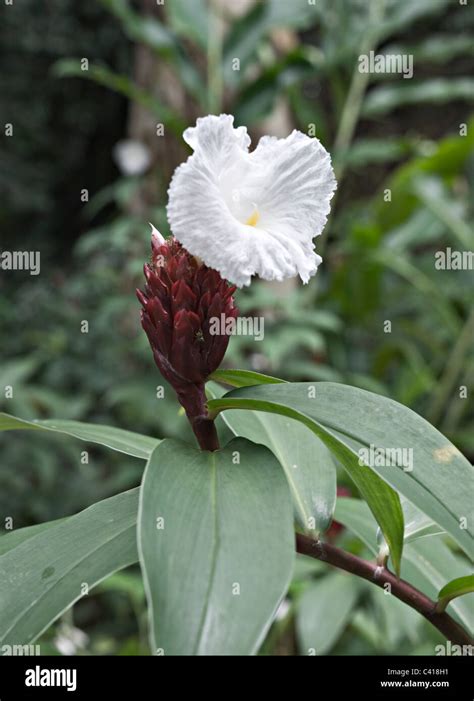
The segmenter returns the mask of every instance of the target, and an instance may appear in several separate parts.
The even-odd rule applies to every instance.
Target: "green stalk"
[[[474,335],[474,308],[473,308],[447,360],[444,372],[439,382],[437,391],[434,393],[433,398],[427,412],[427,417],[430,422],[436,425],[442,415],[444,407],[450,396],[457,378],[463,370],[464,360],[466,355],[472,346]]]
[[[337,197],[345,171],[344,157],[353,139],[361,111],[366,90],[370,80],[370,74],[360,72],[358,61],[353,70],[351,82],[345,101],[334,144],[334,170],[338,184],[338,188],[334,194],[331,205],[331,211],[324,231],[318,240],[317,250],[318,254],[323,255],[327,240],[327,233],[330,229],[330,223],[335,207]],[[371,0],[368,15],[368,29],[364,36],[359,49],[359,55],[367,54],[376,48],[378,41],[378,27],[383,17],[385,0]]]
[[[210,5],[210,11],[208,33],[207,68],[208,107],[210,114],[218,114],[222,111],[223,95],[223,80],[222,61],[223,39],[223,29],[222,24],[223,20],[216,4],[215,0],[211,0]]]

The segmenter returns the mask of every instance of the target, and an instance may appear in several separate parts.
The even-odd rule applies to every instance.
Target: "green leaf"
[[[141,608],[145,601],[145,594],[141,572],[127,571],[118,571],[99,584],[97,592],[114,591],[118,592],[122,594],[127,594],[134,603]]]
[[[29,421],[4,413],[0,413],[0,431],[17,430],[32,430],[51,431],[69,435],[87,442],[102,445],[111,449],[139,458],[148,459],[154,448],[158,445],[159,440],[144,435],[113,427],[96,424],[91,424],[67,420],[41,420]]]
[[[386,85],[376,88],[370,92],[365,102],[362,113],[366,117],[378,117],[402,106],[411,105],[420,105],[424,103],[439,105],[456,100],[465,100],[472,103],[474,94],[474,80],[461,77],[457,78],[424,80],[422,83],[409,81],[411,85],[404,85],[399,82],[395,85]]]
[[[259,409],[281,413],[297,418],[319,434],[327,434],[336,445],[343,445],[352,457],[351,476],[363,468],[355,466],[354,459],[365,456],[372,446],[385,451],[389,449],[412,449],[413,471],[407,471],[403,465],[404,460],[400,459],[391,465],[388,454],[386,464],[378,465],[376,459],[370,468],[454,538],[467,555],[473,554],[472,524],[465,529],[460,526],[471,511],[471,498],[474,470],[468,461],[449,440],[415,412],[388,398],[346,385],[322,382],[312,384],[302,383],[261,386],[234,390],[221,399],[208,402],[213,412],[223,407]],[[403,534],[403,519],[399,519],[397,529],[400,538]],[[364,494],[383,532],[382,522]],[[389,544],[393,555],[393,546],[384,534]],[[331,450],[330,442],[326,443]]]
[[[404,278],[420,293],[425,296],[427,301],[439,315],[440,319],[445,326],[449,333],[456,337],[459,333],[459,323],[457,313],[439,285],[434,282],[430,277],[408,259],[401,255],[394,256],[393,250],[389,251],[382,247],[369,254],[371,260],[389,268],[397,274]]]
[[[385,17],[379,24],[378,31],[379,41],[389,36],[398,34],[403,31],[407,31],[409,27],[422,20],[428,21],[431,16],[442,13],[451,0],[418,0],[415,3],[410,0],[391,0],[386,5],[386,12]]]
[[[234,86],[242,81],[241,75],[254,57],[265,34],[266,28],[267,6],[263,3],[256,3],[246,14],[233,22],[225,39],[223,50],[223,73],[225,82],[230,86]],[[240,64],[240,70],[236,71],[232,70],[232,60],[238,57]]]
[[[161,54],[167,55],[169,51],[175,48],[175,40],[168,30],[157,18],[150,15],[142,15],[133,11],[128,0],[100,0],[103,6],[121,21],[123,29],[127,36],[133,41],[144,44]]]
[[[384,49],[383,55],[398,55],[409,54],[413,55],[414,64],[418,66],[421,62],[438,63],[443,64],[458,56],[472,56],[474,53],[474,48],[471,35],[449,34],[444,33],[442,34],[434,35],[410,45],[402,44],[391,44]],[[386,75],[380,74],[381,78],[386,79]]]
[[[136,538],[136,521],[138,501],[138,488],[97,503],[81,512],[34,535],[7,552],[0,557],[0,644],[26,644],[36,639],[50,624],[83,595],[82,584],[86,583],[89,589],[114,572],[134,563],[137,559]]]
[[[56,520],[43,523],[28,527],[20,528],[9,531],[4,535],[0,536],[0,556],[11,550],[25,541],[53,526],[67,519],[58,519]]]
[[[396,647],[403,643],[404,639],[408,641],[413,645],[419,643],[420,639],[425,636],[425,631],[420,630],[424,621],[418,612],[395,597],[388,595],[385,589],[367,583],[367,592],[370,596],[371,604],[368,614],[371,618],[376,632],[374,643],[378,654],[389,652],[396,654]]]
[[[283,0],[267,0],[268,13],[267,14],[267,25],[269,29],[281,27],[286,29],[290,28],[295,29],[305,29],[316,23],[320,19],[321,10],[316,3],[310,3],[306,0],[294,0],[291,4]]]
[[[205,0],[178,0],[172,0],[172,2],[166,2],[165,7],[169,24],[178,35],[195,40],[202,48],[207,48],[209,25],[210,21],[208,9]]]
[[[421,537],[443,534],[445,532],[425,514],[417,508],[402,496],[401,501],[402,508],[404,515],[404,543],[411,542]],[[385,542],[379,531],[377,535],[377,540],[379,543],[379,553],[382,554],[384,550],[388,550]]]
[[[9,362],[2,362],[2,366],[0,370],[0,386],[4,387],[8,385],[12,386],[18,383],[25,381],[38,368],[39,362],[36,358],[28,357]]]
[[[362,139],[355,141],[347,152],[341,155],[341,159],[347,165],[353,168],[358,168],[366,166],[373,163],[384,163],[399,160],[409,152],[409,147],[407,143],[399,138],[386,138],[384,139],[372,138],[370,139]]]
[[[421,590],[432,599],[436,601],[439,591],[455,577],[464,577],[470,568],[466,560],[456,557],[440,536],[435,536],[428,538],[421,538],[414,542],[407,545],[405,549],[405,557],[406,577],[408,581]],[[474,617],[473,594],[453,600],[450,605],[450,611],[458,621],[472,632],[474,625]]]
[[[337,521],[353,532],[369,549],[374,555],[378,555],[377,538],[377,524],[368,506],[363,500],[349,497],[339,497],[336,502],[334,517]]]
[[[298,602],[296,627],[300,651],[302,655],[319,655],[327,653],[337,641],[349,621],[352,610],[356,602],[359,591],[358,581],[353,577],[340,573],[331,573],[308,586]]]
[[[337,458],[349,474],[374,514],[388,543],[396,571],[399,573],[403,543],[403,514],[398,496],[394,490],[370,468],[360,463],[354,436],[354,428],[351,434],[347,434],[350,426],[356,423],[359,415],[365,416],[358,405],[349,407],[343,404],[350,398],[337,396],[327,396],[333,388],[338,392],[340,388],[356,391],[362,395],[375,396],[368,392],[330,383],[287,383],[275,385],[257,386],[238,389],[228,393],[223,398],[209,401],[208,405],[211,412],[217,412],[226,409],[250,409],[278,414],[299,420],[314,432]],[[340,432],[336,430],[337,422],[340,422]]]
[[[377,543],[381,538],[375,522],[366,503],[359,499],[347,497],[337,498],[334,516],[335,520],[341,523],[352,530],[367,546],[375,554],[379,554],[382,546],[377,547]],[[427,516],[418,510],[406,500],[402,498],[401,502],[404,515],[404,543],[410,543],[420,538],[444,533]]]
[[[102,4],[121,21],[123,30],[132,41],[147,46],[169,62],[173,64],[179,75],[180,80],[183,85],[198,101],[202,101],[202,95],[205,89],[200,73],[187,53],[182,42],[155,16],[134,11],[129,0],[101,0]],[[171,12],[180,0],[175,0],[171,6],[167,3],[165,9]],[[193,5],[193,11],[197,3],[199,4],[202,0],[197,0]],[[145,93],[141,93],[140,99],[146,99]],[[191,34],[198,28],[193,25]],[[173,112],[173,121],[178,115]],[[179,136],[179,131],[175,130],[176,135]]]
[[[285,478],[275,458],[266,448],[254,445],[243,439],[237,439],[215,453],[203,452],[173,440],[164,440],[153,453],[146,468],[140,493],[138,537],[140,560],[146,587],[149,608],[152,651],[163,650],[166,655],[252,654],[256,652],[290,583],[294,561],[294,541],[291,502]]]
[[[443,185],[442,179],[430,176],[414,178],[413,189],[416,194],[425,205],[441,222],[453,235],[455,243],[469,250],[473,240],[472,228],[464,221],[459,210],[459,203],[452,198],[452,196]]]
[[[438,594],[438,610],[442,611],[452,599],[474,592],[474,575],[467,575],[469,576],[464,576],[454,579],[443,587]]]
[[[245,124],[252,123],[267,116],[271,111],[277,99],[303,81],[305,77],[310,77],[314,75],[315,67],[311,51],[303,47],[299,47],[286,54],[283,58],[269,66],[255,79],[247,83],[240,91],[235,109],[235,118],[237,124]]]
[[[236,387],[252,386],[262,384],[274,384],[283,383],[286,381],[277,378],[251,371],[232,369],[217,369],[208,379],[224,383]]]
[[[272,30],[280,27],[300,29],[309,26],[317,20],[321,10],[315,5],[310,5],[307,0],[292,0],[291,4],[281,0],[266,0],[266,2],[256,2],[245,15],[232,22],[229,32],[225,40],[224,49],[223,67],[225,80],[228,85],[233,86],[241,81],[245,75],[245,69],[254,58],[261,44]],[[239,58],[240,64],[240,71],[232,70],[232,58]]]
[[[223,414],[223,419],[233,433],[268,447],[279,461],[286,475],[293,500],[295,518],[304,531],[316,537],[327,529],[331,522],[336,499],[336,467],[330,451],[314,433],[298,422],[281,416],[251,411],[228,411]],[[206,388],[216,396],[221,396],[220,388],[209,384]]]

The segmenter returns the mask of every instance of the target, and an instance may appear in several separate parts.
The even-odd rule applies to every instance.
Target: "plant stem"
[[[352,141],[360,114],[365,93],[370,80],[370,74],[360,72],[358,62],[353,71],[351,83],[346,98],[334,144],[334,149],[338,159],[344,156]],[[359,55],[365,55],[376,48],[379,39],[378,30],[384,14],[384,0],[371,0],[367,17],[368,27],[359,48]],[[341,180],[345,169],[344,163],[339,161],[336,174]]]
[[[365,94],[371,77],[369,73],[364,73],[359,70],[359,64],[357,60],[353,70],[351,81],[344,104],[333,148],[334,154],[334,170],[338,183],[338,187],[333,196],[331,204],[331,211],[323,232],[318,240],[317,251],[322,256],[326,246],[330,224],[346,168],[345,158],[355,133],[362,108]],[[371,0],[367,18],[367,30],[363,37],[359,50],[359,55],[366,55],[378,45],[378,27],[383,18],[385,5],[384,0]]]
[[[191,420],[191,424],[195,435],[202,450],[215,451],[220,447],[217,433],[214,421],[206,416],[200,416]]]
[[[449,405],[445,413],[445,416],[441,425],[441,432],[447,435],[452,434],[459,426],[462,420],[464,412],[468,406],[468,403],[461,400],[460,395],[455,393],[451,397]],[[468,387],[474,383],[474,362],[472,362],[470,367],[466,362],[467,366],[463,376],[460,379],[460,386],[464,385],[464,386]]]
[[[185,410],[186,415],[196,437],[201,449],[208,451],[214,451],[219,449],[219,441],[214,421],[215,417],[210,415],[207,408],[205,389],[204,383],[182,383],[182,385],[176,390],[179,402]]]
[[[367,580],[382,588],[389,584],[391,594],[408,605],[419,613],[442,633],[449,640],[454,644],[465,645],[472,645],[474,641],[460,625],[445,612],[436,612],[436,603],[406,581],[398,578],[387,569],[342,550],[330,544],[321,542],[301,534],[296,534],[296,546],[297,552],[317,559]]]
[[[223,98],[222,57],[223,27],[223,20],[220,14],[220,9],[215,0],[211,0],[210,7],[210,15],[208,39],[207,64],[208,86],[208,108],[210,113],[218,114],[221,111]]]
[[[438,388],[427,411],[427,417],[430,422],[436,424],[439,420],[443,412],[444,407],[448,400],[454,384],[458,376],[462,371],[465,358],[472,344],[472,339],[474,332],[474,309],[472,309],[463,329],[456,342],[447,360],[444,372],[438,383]]]

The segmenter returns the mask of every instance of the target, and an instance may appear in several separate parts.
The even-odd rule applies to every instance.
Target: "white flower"
[[[114,158],[119,168],[124,175],[131,176],[142,175],[148,168],[151,162],[151,155],[146,145],[139,141],[135,140],[124,140],[119,142],[114,146],[113,153]]]
[[[89,638],[85,632],[64,622],[60,627],[54,640],[54,644],[56,648],[62,655],[69,656],[76,655],[78,651],[86,648]]]
[[[184,139],[194,150],[193,155],[176,169],[169,190],[168,218],[173,234],[191,254],[197,256],[231,282],[239,286],[248,285],[255,274],[267,280],[279,280],[299,274],[305,283],[313,275],[322,259],[314,251],[313,238],[322,232],[330,209],[330,202],[336,183],[329,155],[319,141],[295,130],[286,139],[263,136],[254,151],[249,153],[250,138],[245,127],[233,128],[233,115],[219,115],[197,119],[196,127],[185,129]]]

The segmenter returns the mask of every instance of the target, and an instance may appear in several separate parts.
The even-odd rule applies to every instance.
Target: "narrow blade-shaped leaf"
[[[444,609],[446,606],[452,599],[469,594],[474,592],[474,575],[467,575],[452,580],[441,589],[438,594],[438,600],[440,608]]]
[[[4,413],[0,413],[0,431],[17,430],[35,430],[50,431],[69,435],[89,443],[95,443],[138,458],[147,459],[160,440],[154,438],[115,427],[96,424],[92,424],[69,420],[41,420],[29,421]]]

